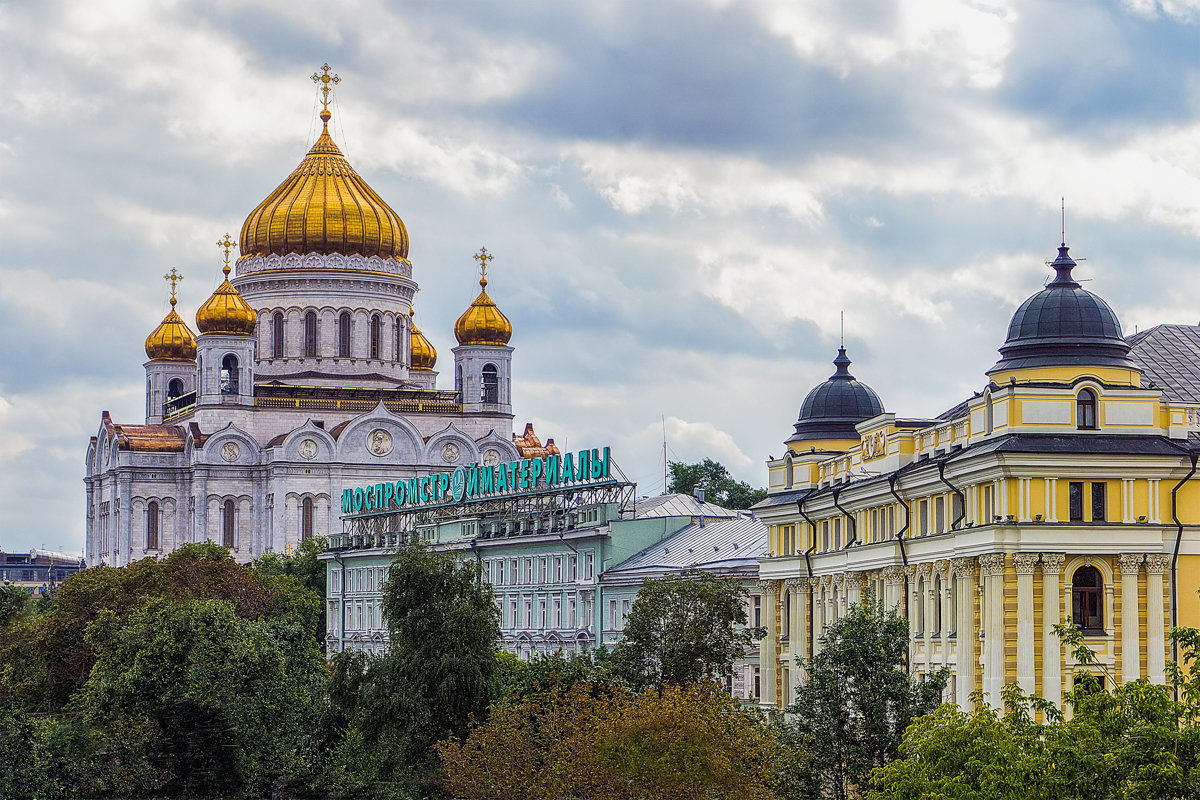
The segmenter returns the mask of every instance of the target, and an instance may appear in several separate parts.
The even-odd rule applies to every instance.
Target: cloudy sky
[[[340,75],[333,134],[356,168],[405,220],[418,282],[418,324],[448,358],[454,320],[477,293],[472,255],[483,244],[496,254],[489,291],[514,324],[515,419],[574,447],[608,445],[644,493],[661,492],[664,420],[672,460],[720,459],[740,478],[762,486],[767,455],[779,455],[806,391],[831,373],[843,308],[852,370],[902,416],[935,416],[982,386],[1013,309],[1044,282],[1060,235],[1060,197],[1066,197],[1067,236],[1087,287],[1110,301],[1127,330],[1200,318],[1200,0],[1013,2],[1002,0],[736,0],[560,2],[214,2],[9,0],[0,4],[4,107],[0,154],[0,549],[83,548],[83,455],[103,408],[123,423],[143,421],[143,339],[168,310],[164,271],[182,271],[181,309],[188,319],[220,280],[217,237],[238,231],[244,218],[297,164],[317,134],[317,92],[307,76],[327,60]]]

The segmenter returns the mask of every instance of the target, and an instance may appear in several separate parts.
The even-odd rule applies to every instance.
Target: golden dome
[[[507,344],[512,334],[512,325],[486,293],[487,277],[480,277],[481,293],[456,322],[454,332],[460,345],[483,345],[502,346]]]
[[[171,310],[159,325],[146,339],[145,348],[147,355],[151,361],[196,361],[197,351],[194,335],[175,310],[176,298],[171,296]]]
[[[223,269],[225,280],[197,311],[196,320],[199,331],[205,334],[253,335],[258,316],[228,279],[230,268],[227,261]]]
[[[409,242],[405,226],[399,217],[366,183],[352,168],[328,133],[329,111],[320,113],[325,126],[319,138],[294,172],[247,217],[240,234],[241,257],[311,253],[374,256],[399,260],[407,258]]]
[[[410,338],[411,362],[411,369],[432,370],[436,364],[437,353],[435,348],[419,329],[416,325],[412,307],[410,306],[411,331]]]

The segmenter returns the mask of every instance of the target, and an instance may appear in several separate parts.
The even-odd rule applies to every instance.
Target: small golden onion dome
[[[412,307],[410,305],[411,332],[410,336],[411,368],[415,369],[432,370],[436,364],[437,356],[436,350],[432,344],[419,329],[416,325]]]
[[[481,345],[502,346],[507,344],[512,334],[512,325],[486,293],[487,278],[480,278],[481,293],[456,322],[454,332],[460,345]]]
[[[320,113],[325,126],[323,132],[300,164],[287,179],[251,212],[240,231],[240,248],[242,257],[315,253],[372,256],[401,260],[407,258],[409,243],[405,226],[399,217],[352,168],[328,133],[329,111]]]
[[[193,333],[175,310],[176,298],[172,295],[170,312],[146,340],[145,347],[147,355],[151,361],[196,361],[197,349]]]
[[[255,312],[229,280],[230,267],[227,262],[223,270],[225,280],[197,311],[196,320],[199,331],[206,334],[252,335],[255,331],[257,316]]]

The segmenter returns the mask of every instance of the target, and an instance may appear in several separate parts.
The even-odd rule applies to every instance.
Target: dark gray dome
[[[858,439],[856,424],[885,412],[878,394],[867,385],[856,380],[847,369],[851,362],[842,346],[834,362],[836,371],[830,378],[810,391],[803,401],[794,434],[787,442],[821,439]]]
[[[1110,366],[1133,369],[1138,368],[1129,358],[1129,345],[1125,342],[1117,316],[1103,299],[1083,289],[1070,275],[1076,263],[1068,254],[1069,248],[1064,244],[1059,247],[1058,256],[1051,265],[1056,271],[1056,277],[1042,290],[1026,300],[1018,309],[1010,322],[1006,342],[999,350],[1002,358],[987,374],[1013,369],[1071,365]]]

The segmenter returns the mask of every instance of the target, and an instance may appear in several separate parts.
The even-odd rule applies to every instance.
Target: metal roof
[[[679,494],[665,494],[660,496],[636,500],[633,514],[627,515],[632,518],[691,517],[704,517],[708,519],[724,519],[737,516],[737,512],[708,502],[701,502],[691,495]]]
[[[1129,336],[1127,340],[1132,346],[1131,356],[1143,370],[1143,386],[1161,389],[1168,400],[1179,402],[1200,402],[1200,326],[1190,325],[1164,324],[1153,327]]]
[[[708,569],[730,569],[757,565],[758,558],[767,553],[767,527],[753,515],[742,513],[731,519],[709,522],[703,525],[693,523],[673,535],[654,544],[606,571],[603,577],[614,577],[649,572],[656,573],[681,571],[692,566]]]

